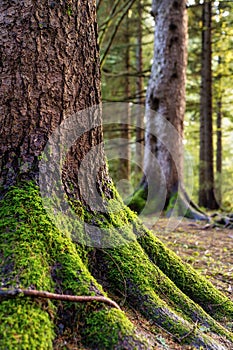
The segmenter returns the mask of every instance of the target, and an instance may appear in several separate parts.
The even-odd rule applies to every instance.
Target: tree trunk
[[[64,119],[80,110],[99,103],[100,99],[99,66],[99,55],[96,47],[97,27],[90,16],[94,14],[94,3],[88,5],[84,2],[77,5],[74,1],[66,4],[52,2],[47,6],[43,0],[35,7],[31,1],[26,5],[17,1],[13,6],[10,1],[1,1],[1,3],[2,53],[2,72],[3,82],[1,86],[1,138],[0,142],[1,152],[1,185],[6,188],[22,179],[34,179],[38,174],[38,157],[44,148],[50,134]],[[90,15],[83,21],[81,14],[89,11]],[[82,123],[88,123],[85,119]]]
[[[158,1],[154,0],[152,7],[152,13],[155,19],[154,52],[153,62],[150,79],[147,87],[146,108],[146,128],[144,162],[144,175],[139,188],[133,195],[129,205],[134,210],[140,212],[147,202],[147,211],[155,212],[165,209],[171,215],[185,216],[197,219],[206,219],[205,215],[191,205],[187,195],[183,188],[183,125],[185,109],[185,90],[187,55],[187,18],[186,3],[184,0],[179,2],[168,0]]]
[[[187,22],[185,6],[185,1],[177,2],[170,1],[154,1],[152,11],[156,21],[154,45],[154,54],[151,78],[147,89],[146,112],[146,149],[155,155],[163,173],[167,184],[167,197],[169,198],[178,188],[183,175],[183,159],[181,142],[183,137],[183,123],[185,108],[185,83],[187,54],[186,50],[187,44]],[[166,144],[170,135],[166,129],[166,125],[171,123],[177,132],[173,135],[173,146],[176,151],[176,159],[173,159]],[[149,177],[155,174],[150,174],[151,164],[151,159],[147,154],[144,159],[144,168]],[[157,134],[156,140],[152,136],[156,130]]]
[[[129,75],[127,74],[124,79],[125,91],[125,95],[127,100],[125,104],[125,111],[122,115],[121,122],[122,131],[121,132],[121,137],[124,143],[120,145],[119,152],[120,163],[119,166],[119,175],[120,179],[125,179],[129,181],[130,179],[130,160],[131,156],[130,141],[131,137],[130,136],[130,106],[128,101],[130,94],[130,82]],[[124,40],[125,48],[124,52],[125,58],[124,62],[125,66],[124,69],[129,74],[130,66],[130,45],[129,22],[129,17],[127,12],[124,23],[125,30],[123,34],[124,36]],[[127,189],[122,188],[123,194]]]
[[[142,5],[141,0],[139,0],[137,6],[137,15],[136,13],[137,18],[138,34],[137,38],[136,57],[136,65],[138,77],[137,77],[136,100],[138,106],[137,111],[137,117],[136,124],[137,122],[136,135],[136,163],[138,171],[142,172],[143,160],[143,148],[144,141],[143,143],[144,135],[144,115],[142,112],[142,105],[144,105],[143,96],[143,79],[142,75],[143,67],[142,44]]]
[[[216,151],[216,169],[217,181],[216,185],[217,199],[219,204],[221,205],[222,199],[222,93],[221,82],[222,78],[221,73],[217,76],[218,82],[219,87],[218,85],[219,92],[218,90],[217,105],[217,113],[216,124],[217,130]],[[220,70],[221,68],[221,57],[218,57],[218,64]]]
[[[114,349],[152,349],[151,345],[138,332],[122,311],[114,307],[114,303],[102,303],[96,296],[107,296],[107,290],[119,302],[127,302],[129,306],[141,312],[150,322],[173,334],[178,341],[212,350],[224,350],[232,348],[233,336],[227,328],[233,317],[233,303],[163,245],[122,202],[108,176],[102,147],[101,110],[97,105],[100,101],[99,82],[100,84],[95,13],[95,3],[87,0],[63,2],[12,2],[3,0],[0,5],[2,41],[1,46],[2,67],[1,104],[1,136],[0,141],[1,159],[0,252],[1,263],[0,268],[1,291],[0,296],[0,349],[59,349],[63,348]],[[36,297],[24,298],[32,290],[40,290],[40,295],[49,296],[42,291],[63,295],[60,300],[68,299],[67,295],[91,296],[88,303],[57,302]],[[69,203],[72,215],[67,215]],[[68,196],[69,202],[62,206]]]
[[[211,41],[211,36],[212,6],[211,2],[205,1],[203,5],[203,18],[202,41],[202,58],[201,81],[201,95],[200,118],[200,153],[199,160],[200,158],[199,171],[199,205],[211,209],[218,209],[218,204],[215,197],[214,190],[214,179],[213,156],[213,138],[212,115],[212,64]]]
[[[221,206],[222,196],[222,192],[221,188],[222,184],[221,185],[222,179],[222,106],[221,97],[217,102],[217,122],[216,124],[217,128],[217,132],[216,159],[216,163],[217,183],[217,196],[218,202]]]

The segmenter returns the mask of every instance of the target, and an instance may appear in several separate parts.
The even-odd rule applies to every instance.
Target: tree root
[[[38,290],[48,290],[51,295],[61,294],[66,299],[64,303],[36,298],[15,298],[0,301],[0,348],[15,349],[36,348],[51,349],[62,339],[71,344],[73,339],[80,338],[81,344],[90,349],[146,349],[151,349],[146,339],[138,336],[136,329],[121,310],[117,309],[115,304],[91,303],[73,303],[68,301],[70,295],[80,295],[96,301],[109,300],[100,283],[120,299],[125,300],[132,308],[136,309],[149,320],[173,335],[176,341],[193,345],[196,349],[221,350],[231,349],[233,342],[233,334],[216,321],[233,320],[233,304],[207,281],[162,244],[151,232],[147,230],[130,210],[122,205],[128,230],[126,235],[136,233],[135,241],[103,251],[92,249],[85,249],[79,245],[74,245],[69,237],[56,228],[43,209],[37,188],[27,184],[8,192],[1,204],[0,211],[1,222],[0,249],[1,262],[0,273],[3,288],[27,291],[34,293]],[[102,225],[106,225],[106,233],[112,231],[116,240],[121,242],[122,226],[122,212],[114,211],[114,225],[108,226],[108,217],[99,219]]]
[[[158,266],[161,271],[185,294],[196,303],[200,305],[206,312],[215,318],[220,321],[227,319],[231,321],[233,318],[233,303],[223,294],[219,291],[207,280],[189,265],[185,263],[174,253],[164,246],[165,245],[148,230],[139,223],[137,227],[138,233],[138,241],[152,262]]]
[[[138,244],[133,244],[127,247],[125,246],[119,249],[109,250],[108,252],[113,257],[110,260],[101,250],[95,253],[98,264],[98,271],[93,270],[93,273],[100,282],[102,277],[109,282],[111,290],[116,294],[124,293],[124,284],[121,276],[115,266],[118,265],[127,283],[127,294],[126,298],[127,302],[143,314],[148,319],[174,335],[176,339],[180,339],[194,346],[208,346],[208,349],[225,349],[199,330],[203,327],[210,332],[216,333],[225,337],[233,342],[233,335],[218,323],[199,306],[191,300],[174,285],[148,258],[144,253]],[[198,327],[195,332],[192,331],[194,323],[198,322]]]
[[[30,294],[34,293],[33,289],[54,291],[64,295],[68,294],[85,295],[94,299],[99,297],[109,300],[101,287],[90,274],[80,257],[81,251],[80,247],[75,248],[69,237],[63,234],[52,224],[43,208],[37,188],[32,184],[26,184],[19,188],[11,189],[4,198],[0,207],[0,227],[1,231],[0,238],[0,254],[1,258],[0,279],[3,288],[12,289],[30,289]],[[122,311],[116,308],[116,304],[108,305],[101,303],[74,303],[66,302],[58,304],[47,299],[43,301],[38,298],[15,298],[0,301],[0,348],[9,350],[38,349],[42,348],[46,350],[52,349],[60,338],[68,343],[74,339],[80,339],[82,345],[95,349],[121,349],[125,347],[129,349],[150,349],[147,340],[138,336],[135,328]]]

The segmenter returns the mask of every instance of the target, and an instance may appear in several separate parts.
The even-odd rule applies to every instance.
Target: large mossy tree
[[[153,324],[171,333],[177,341],[187,343],[198,349],[230,349],[233,343],[232,325],[233,313],[233,303],[209,282],[162,244],[123,203],[116,192],[107,172],[102,144],[102,132],[101,125],[99,57],[97,42],[97,31],[94,1],[12,1],[2,0],[0,5],[1,13],[1,65],[0,164],[1,186],[0,225],[0,276],[1,280],[0,313],[0,349],[43,349],[76,348],[101,349],[148,349],[152,346],[140,335],[122,310],[98,301],[85,303],[61,302],[37,298],[26,298],[21,292],[17,297],[7,295],[7,291],[16,289],[45,291],[68,295],[104,296],[108,293],[120,304],[124,301],[131,307],[137,310]],[[69,147],[63,146],[68,134],[73,141],[76,127],[79,138]],[[75,215],[67,216],[67,202]],[[62,188],[66,196],[59,197],[58,188]],[[52,201],[53,215],[47,209]],[[76,122],[69,124],[70,118]]]

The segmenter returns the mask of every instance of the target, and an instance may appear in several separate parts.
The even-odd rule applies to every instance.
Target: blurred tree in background
[[[110,3],[105,0],[99,0],[98,5],[98,21],[99,25],[102,75],[102,93],[103,101],[108,102],[116,101],[123,102],[129,102],[131,110],[133,104],[144,106],[145,98],[153,57],[153,42],[154,22],[150,13],[151,9],[151,1],[125,1],[121,0]],[[213,131],[214,193],[218,203],[224,208],[230,210],[233,193],[231,179],[233,170],[232,161],[232,106],[231,102],[232,90],[231,78],[233,67],[232,49],[233,43],[232,35],[233,9],[233,3],[229,1],[212,1],[212,107]],[[188,58],[186,92],[186,106],[184,134],[184,141],[186,153],[186,159],[193,164],[192,169],[184,163],[184,181],[189,194],[194,201],[198,202],[199,180],[199,150],[200,138],[199,134],[200,110],[201,62],[202,12],[203,4],[198,0],[187,0],[189,23]],[[116,159],[109,161],[110,171],[116,182],[123,178],[127,178],[135,189],[143,174],[136,163],[142,164],[142,155],[139,151],[137,140],[143,141],[144,135],[144,125],[143,115],[141,115],[141,129],[131,125],[127,130],[123,129],[123,135],[130,137],[127,150],[131,164],[130,175],[125,176],[123,172],[119,171],[122,162]],[[118,119],[116,128],[108,126],[105,132],[105,139],[122,137]],[[194,184],[191,190],[190,183]]]

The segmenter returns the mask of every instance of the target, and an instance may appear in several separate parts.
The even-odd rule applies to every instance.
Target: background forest
[[[151,2],[139,0],[120,0],[112,2],[99,0],[98,7],[99,42],[101,51],[102,95],[104,102],[124,102],[129,105],[121,122],[122,128],[118,129],[106,127],[104,135],[106,140],[119,137],[129,140],[123,147],[116,146],[120,156],[115,159],[109,159],[110,172],[122,196],[127,197],[134,190],[142,176],[142,169],[134,163],[142,164],[143,150],[137,145],[144,142],[144,120],[143,109],[148,81],[150,75],[153,56],[154,34],[154,20],[151,15]],[[232,144],[233,138],[232,85],[233,58],[232,54],[233,42],[233,1],[212,1],[212,15],[211,33],[212,55],[211,59],[212,89],[211,101],[212,105],[211,115],[213,126],[213,148],[215,195],[218,203],[226,210],[231,210],[233,193],[232,182],[233,165],[232,161],[233,153]],[[188,62],[186,86],[186,106],[184,134],[184,140],[186,164],[184,178],[185,183],[188,193],[190,181],[194,188],[189,194],[194,202],[198,203],[199,179],[200,120],[201,100],[200,96],[201,86],[201,59],[203,54],[202,37],[202,32],[206,29],[203,20],[203,2],[192,0],[187,2],[188,12]],[[141,107],[141,129],[129,128],[131,107],[136,105]],[[120,159],[122,154],[127,155],[127,160]],[[190,161],[193,166],[190,170]]]
[[[99,28],[98,34],[96,16],[96,1],[83,0],[55,1],[19,1],[1,0],[0,5],[0,83],[0,349],[36,350],[83,349],[114,350],[183,349],[229,350],[233,347],[232,256],[232,230],[186,220],[182,225],[171,231],[170,219],[162,218],[155,224],[156,215],[148,216],[146,224],[135,214],[146,206],[152,214],[164,209],[181,217],[209,219],[205,214],[206,209],[219,209],[220,202],[224,208],[232,210],[231,165],[231,97],[232,1],[189,3],[189,63],[187,71],[187,102],[184,140],[183,136],[187,42],[186,0],[154,0],[149,2],[132,0],[97,1]],[[119,191],[125,197],[134,192],[127,207],[117,192],[109,174],[105,154],[108,158],[110,170]],[[183,187],[182,144],[186,145],[186,183]],[[203,212],[190,200],[186,190],[190,191],[193,179],[195,187],[194,200],[204,208]],[[227,215],[228,224],[233,221],[233,215]],[[213,181],[213,159],[215,167],[215,185]],[[102,71],[102,106],[100,66]],[[100,56],[97,42],[98,36],[101,49]],[[130,122],[136,117],[136,126]],[[106,142],[103,146],[103,128]],[[194,162],[187,167],[189,158]],[[147,146],[143,155],[143,143]]]

